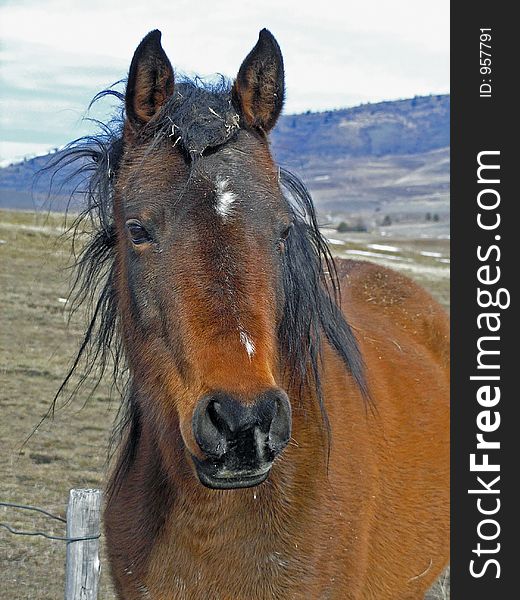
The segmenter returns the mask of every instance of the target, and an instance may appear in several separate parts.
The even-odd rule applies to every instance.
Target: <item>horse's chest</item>
[[[189,600],[201,598],[209,600],[270,600],[274,598],[293,598],[296,587],[300,589],[302,577],[308,576],[309,570],[294,553],[288,553],[284,545],[268,544],[253,537],[249,540],[236,540],[226,545],[212,545],[207,543],[199,550],[196,544],[189,547],[173,543],[155,552],[146,579],[145,586],[148,593],[144,598],[156,598],[162,600]]]

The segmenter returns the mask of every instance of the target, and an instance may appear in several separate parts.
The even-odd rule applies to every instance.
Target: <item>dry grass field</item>
[[[82,330],[81,318],[75,316],[69,325],[66,298],[68,293],[70,246],[63,234],[63,215],[0,211],[0,252],[1,274],[0,288],[2,312],[0,335],[0,467],[1,473],[0,500],[35,505],[64,516],[69,488],[102,487],[106,475],[108,439],[117,408],[117,397],[110,401],[110,381],[102,383],[87,401],[87,388],[71,403],[59,407],[53,419],[44,420],[28,441],[24,443],[48,408],[78,346]],[[417,279],[447,306],[449,297],[449,242],[445,240],[379,238],[365,234],[351,234],[347,237],[325,230],[335,254],[372,260],[397,268]],[[55,600],[63,597],[65,543],[37,537],[15,536],[0,528],[1,599]],[[22,530],[40,530],[64,536],[63,524],[33,513],[0,507],[0,521]],[[114,598],[102,558],[102,584],[100,598],[106,600]],[[450,593],[444,590],[436,598],[448,598]]]

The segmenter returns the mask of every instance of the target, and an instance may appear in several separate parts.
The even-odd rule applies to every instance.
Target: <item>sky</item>
[[[125,77],[135,48],[148,31],[158,28],[163,32],[162,44],[177,73],[206,76],[218,73],[234,78],[241,63],[256,42],[259,30],[266,27],[275,35],[283,51],[286,76],[285,114],[349,107],[362,103],[449,92],[449,0],[312,0],[240,0],[87,0],[0,0],[0,165],[48,151],[93,130],[93,126],[84,120],[89,102],[97,92]],[[107,104],[95,108],[91,116],[104,120],[113,108]]]

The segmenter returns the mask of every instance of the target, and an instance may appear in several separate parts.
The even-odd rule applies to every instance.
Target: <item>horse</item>
[[[98,134],[71,144],[58,159],[84,175],[86,205],[78,222],[93,225],[78,261],[77,303],[94,300],[89,325],[69,377],[85,355],[105,366],[113,359],[117,372],[127,374],[119,431],[120,445],[105,496],[104,527],[110,569],[118,597],[127,600],[280,600],[419,600],[447,565],[449,550],[449,335],[447,314],[428,293],[404,275],[368,262],[333,259],[320,230],[311,196],[299,178],[274,163],[268,139],[283,107],[285,92],[283,57],[274,36],[264,29],[233,80],[206,81],[177,76],[161,44],[161,32],[152,30],[139,44],[131,62],[124,94],[111,89],[104,91],[121,103],[121,113]]]

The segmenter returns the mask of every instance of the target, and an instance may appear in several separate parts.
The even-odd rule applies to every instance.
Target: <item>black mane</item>
[[[72,311],[86,304],[89,309],[88,326],[75,359],[53,402],[52,411],[57,400],[68,388],[74,376],[80,376],[70,395],[74,394],[87,378],[93,377],[96,386],[110,364],[114,368],[114,379],[130,386],[121,339],[116,297],[114,268],[116,235],[112,210],[114,181],[117,177],[123,150],[124,96],[110,88],[97,95],[92,102],[107,96],[114,96],[121,104],[120,115],[107,124],[99,123],[100,133],[70,143],[46,168],[55,174],[66,167],[70,179],[81,181],[72,194],[83,198],[83,209],[72,226],[72,238],[88,236],[76,259],[76,273],[71,294]],[[286,301],[278,334],[283,366],[290,379],[292,393],[302,394],[305,389],[312,389],[319,404],[327,431],[329,427],[321,389],[320,368],[323,338],[332,346],[357,384],[364,398],[368,399],[363,362],[355,336],[339,307],[340,286],[333,258],[319,229],[315,209],[309,193],[302,182],[292,173],[280,167],[280,183],[294,220],[293,230],[286,241],[283,269],[283,277]],[[169,137],[194,158],[203,155],[205,150],[222,144],[234,136],[239,127],[239,118],[232,104],[229,83],[223,79],[216,85],[209,86],[198,80],[176,83],[175,93],[144,133],[159,144]],[[122,404],[123,416],[116,431],[128,433],[122,468],[132,460],[140,427],[138,409],[131,401],[131,394],[126,394],[127,400]],[[78,372],[83,364],[83,373]]]

